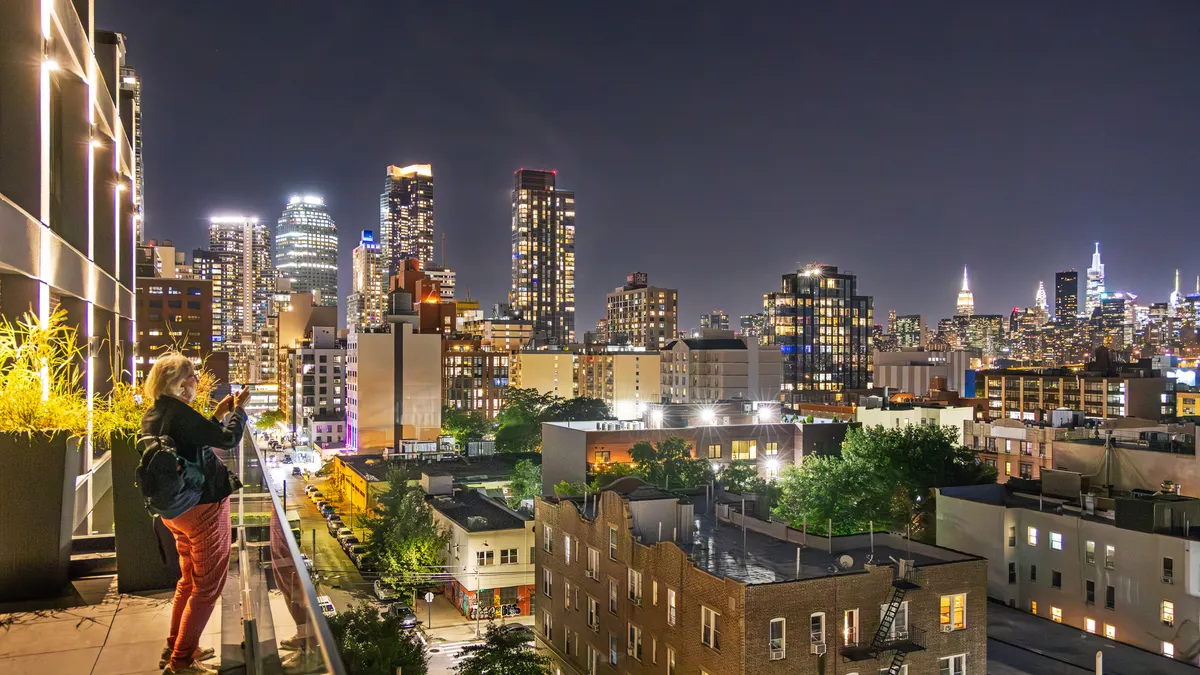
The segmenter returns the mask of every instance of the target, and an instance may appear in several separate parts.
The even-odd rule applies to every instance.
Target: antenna
[[[854,559],[849,555],[843,555],[838,558],[838,564],[841,569],[850,569],[854,564]]]
[[[441,237],[441,252],[442,256],[441,259],[441,266],[445,269],[445,254],[446,236],[444,231]]]

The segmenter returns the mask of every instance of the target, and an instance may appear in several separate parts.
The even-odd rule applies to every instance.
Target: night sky
[[[447,234],[447,262],[485,308],[505,298],[509,285],[511,172],[520,168],[557,168],[560,187],[577,192],[577,330],[589,330],[603,310],[604,296],[634,269],[649,272],[651,283],[680,289],[681,328],[696,326],[701,311],[720,307],[733,316],[759,310],[762,293],[778,289],[780,275],[813,260],[857,272],[860,292],[874,296],[878,323],[890,308],[935,319],[952,314],[964,263],[970,266],[977,313],[1030,305],[1039,279],[1052,296],[1055,270],[1087,267],[1093,241],[1100,240],[1111,290],[1132,290],[1146,302],[1167,300],[1174,268],[1181,267],[1185,292],[1194,289],[1200,170],[1199,2],[878,2],[737,4],[694,2],[515,3],[503,2],[96,0],[97,26],[127,34],[129,61],[143,78],[148,234],[190,248],[205,243],[208,215],[244,210],[274,223],[292,192],[322,193],[339,228],[342,252],[341,301],[350,290],[350,254],[362,229],[375,229],[386,165],[432,162],[436,181],[436,241]]]

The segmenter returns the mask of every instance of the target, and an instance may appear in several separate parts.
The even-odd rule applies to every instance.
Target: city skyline
[[[349,288],[351,234],[377,225],[378,172],[390,164],[430,162],[439,173],[437,235],[448,234],[448,264],[485,307],[504,299],[507,291],[508,176],[520,166],[556,167],[585,199],[580,219],[577,325],[594,326],[614,276],[638,268],[678,291],[684,323],[716,305],[736,316],[757,312],[760,299],[796,261],[821,260],[855,272],[879,307],[940,318],[954,299],[959,265],[970,265],[977,313],[999,313],[1029,302],[1029,285],[1063,269],[1087,270],[1087,244],[1102,240],[1109,286],[1164,300],[1174,285],[1169,269],[1194,279],[1185,248],[1160,245],[1188,230],[1192,199],[1187,188],[1198,171],[1195,139],[1182,114],[1200,94],[1182,66],[1198,48],[1174,27],[1194,24],[1196,7],[1156,6],[1133,18],[1109,9],[1090,14],[1088,32],[1032,3],[946,13],[882,8],[875,23],[863,27],[851,12],[830,8],[787,10],[763,33],[701,9],[682,18],[650,13],[635,26],[589,8],[562,8],[510,17],[489,8],[467,22],[447,8],[422,8],[410,17],[446,38],[421,51],[431,71],[406,87],[379,87],[342,73],[375,72],[386,62],[388,10],[346,8],[331,19],[362,28],[353,38],[329,34],[338,63],[306,53],[287,68],[262,54],[283,53],[299,33],[330,19],[324,6],[301,2],[286,17],[250,6],[229,26],[220,12],[135,2],[99,5],[97,25],[120,26],[138,53],[149,167],[147,237],[174,239],[184,251],[201,244],[206,217],[220,211],[274,213],[289,193],[320,192],[349,234],[341,238],[340,288]],[[313,77],[332,82],[328,95],[310,98],[304,116],[286,112],[286,88]],[[522,74],[547,51],[558,55],[546,80],[578,80],[571,98]],[[701,59],[716,39],[727,40],[735,57],[708,69],[685,69],[679,64]],[[644,37],[669,32],[677,43],[670,61],[637,48]],[[734,283],[696,263],[715,249],[736,273]],[[634,44],[601,66],[590,55],[603,44]],[[922,262],[927,273],[911,276],[908,259],[933,250],[946,258]],[[727,199],[707,200],[707,186],[716,174],[729,183]],[[733,79],[737,90],[714,101],[697,93]],[[233,124],[235,110],[248,109],[271,124]],[[926,72],[915,91],[894,84],[904,72]],[[804,81],[809,95],[780,93],[779,80]],[[206,49],[177,53],[177,39],[203,38]],[[886,246],[855,246],[900,231],[912,234]],[[800,40],[782,28],[797,25],[829,39]],[[566,41],[569,25],[590,25],[590,34]],[[1003,101],[1023,107],[1021,116],[1001,115]],[[405,106],[411,94],[439,105]],[[1027,47],[1015,56],[1002,47],[1016,41]],[[1162,86],[1170,98],[1140,96]],[[606,246],[609,239],[639,242],[636,246]],[[1035,65],[1061,63],[1051,75]],[[629,68],[649,55],[651,68]],[[623,102],[643,102],[635,116]]]

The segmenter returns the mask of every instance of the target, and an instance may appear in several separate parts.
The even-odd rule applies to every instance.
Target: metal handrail
[[[311,624],[311,635],[319,649],[328,673],[335,675],[348,675],[337,648],[330,628],[319,608],[316,590],[307,574],[303,573],[305,568],[298,543],[293,537],[283,505],[279,496],[271,486],[264,472],[263,481],[265,491],[269,496],[274,515],[282,525],[283,534],[287,547],[287,552],[295,569],[301,572],[295,575],[298,581]],[[245,433],[242,446],[244,451],[247,446],[253,449],[260,468],[265,469],[266,465],[264,458],[249,429]],[[245,518],[239,518],[239,541],[245,542]],[[244,479],[244,455],[239,460],[239,471]],[[247,646],[251,645],[251,639],[258,636],[247,634]],[[251,624],[246,628],[257,631],[257,626]],[[248,598],[244,605],[249,606]]]

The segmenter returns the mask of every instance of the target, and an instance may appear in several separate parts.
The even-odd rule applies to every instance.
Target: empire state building
[[[974,304],[973,295],[969,287],[967,269],[964,265],[963,283],[957,299],[957,315],[966,316],[971,316],[974,312]]]

